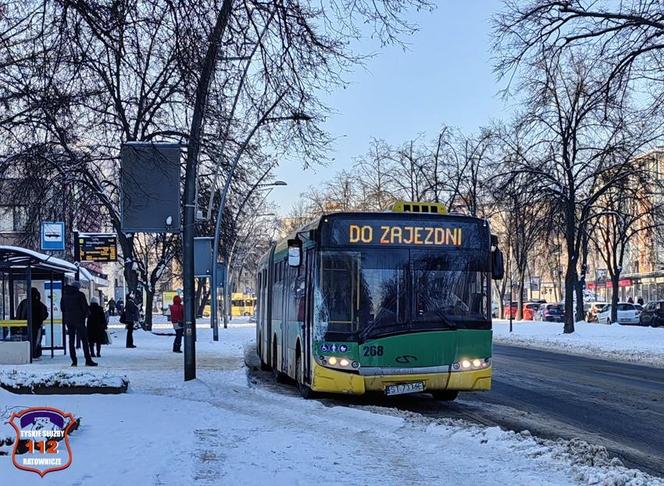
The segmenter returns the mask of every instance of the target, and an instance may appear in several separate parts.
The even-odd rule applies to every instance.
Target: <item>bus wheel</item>
[[[296,384],[299,392],[301,396],[305,399],[309,399],[315,397],[315,392],[313,392],[309,386],[304,383],[304,369],[303,362],[299,353],[296,360]]]
[[[451,401],[455,400],[458,396],[459,392],[458,390],[435,390],[431,392],[435,400],[444,401]]]

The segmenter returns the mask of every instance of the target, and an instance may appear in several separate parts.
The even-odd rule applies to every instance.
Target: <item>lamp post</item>
[[[217,300],[218,277],[217,273],[220,233],[224,215],[225,203],[231,180],[231,174],[228,178],[223,190],[220,203],[217,214],[213,244],[213,261],[211,279],[211,326],[213,330],[213,341],[219,341],[218,320],[218,304]],[[267,170],[248,192],[241,204],[238,210],[238,218],[254,191],[259,187],[269,187],[286,186],[287,182],[279,180],[269,184],[260,184],[263,179],[269,172]]]

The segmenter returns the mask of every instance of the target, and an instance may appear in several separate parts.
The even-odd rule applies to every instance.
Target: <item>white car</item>
[[[617,323],[623,325],[639,325],[639,318],[641,310],[639,305],[630,303],[617,303]],[[603,324],[611,324],[611,304],[604,306],[597,315],[598,323]]]

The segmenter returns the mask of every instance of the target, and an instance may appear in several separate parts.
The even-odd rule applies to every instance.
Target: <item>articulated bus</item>
[[[398,202],[389,213],[329,213],[279,242],[260,260],[257,277],[257,350],[263,370],[272,369],[277,381],[294,380],[302,396],[307,398],[316,392],[355,394],[379,392],[389,395],[426,392],[441,400],[454,400],[460,391],[489,390],[491,385],[492,363],[491,279],[502,279],[503,257],[486,220],[460,215],[448,215],[442,204]]]
[[[253,316],[255,307],[256,298],[254,295],[241,293],[231,293],[231,314],[233,317],[244,316]]]

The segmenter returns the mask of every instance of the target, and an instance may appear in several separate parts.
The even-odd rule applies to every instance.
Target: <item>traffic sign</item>
[[[43,250],[64,251],[65,247],[65,226],[64,222],[42,222],[41,227],[40,248]]]
[[[75,238],[76,242],[75,247],[75,260],[85,262],[94,262],[105,263],[117,261],[117,236],[113,233],[78,233]]]

